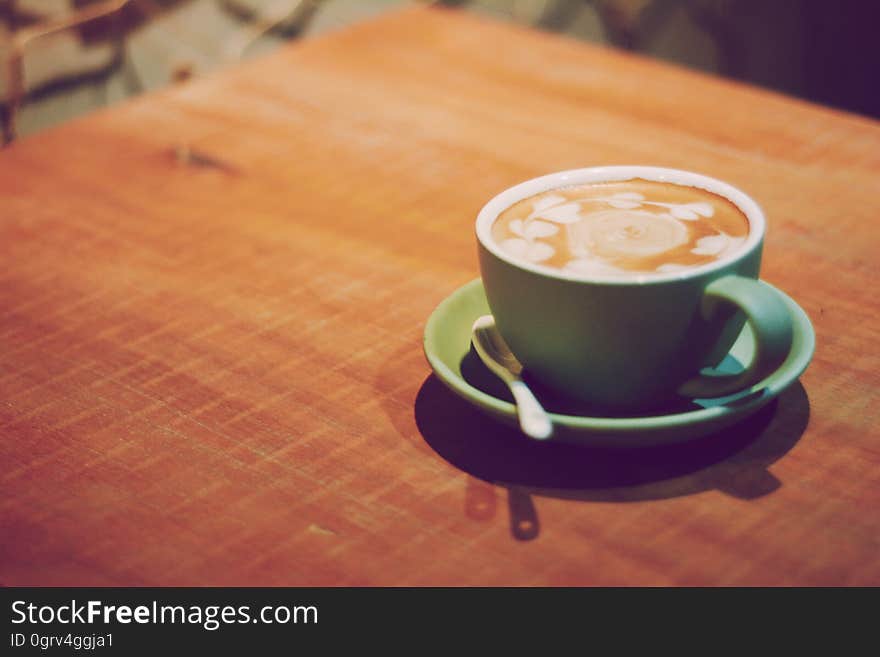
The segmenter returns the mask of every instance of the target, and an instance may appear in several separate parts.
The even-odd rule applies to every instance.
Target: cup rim
[[[762,209],[750,196],[728,183],[696,172],[664,167],[633,165],[615,165],[581,168],[556,172],[527,180],[502,191],[485,204],[478,214],[475,225],[477,238],[482,247],[501,260],[515,267],[547,277],[576,282],[618,285],[651,284],[691,279],[724,268],[744,258],[762,243],[766,227],[766,221]],[[580,274],[532,263],[514,260],[500,249],[491,238],[490,227],[501,212],[522,199],[556,188],[581,184],[630,180],[638,178],[656,182],[666,182],[699,188],[719,195],[729,200],[741,210],[749,222],[749,233],[743,246],[734,254],[727,258],[675,272],[651,273],[623,277]]]

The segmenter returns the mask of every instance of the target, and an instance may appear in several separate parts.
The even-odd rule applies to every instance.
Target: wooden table
[[[109,109],[14,144],[0,154],[0,584],[13,585],[880,585],[880,359],[877,297],[880,201],[880,124],[644,59],[450,10],[416,8],[297,45],[222,73]],[[731,433],[680,446],[637,451],[536,446],[490,422],[446,391],[425,363],[421,342],[425,320],[444,297],[478,275],[472,225],[480,205],[507,185],[550,171],[617,162],[690,168],[729,180],[759,199],[770,217],[763,276],[797,300],[814,321],[818,348],[809,370],[768,409]]]

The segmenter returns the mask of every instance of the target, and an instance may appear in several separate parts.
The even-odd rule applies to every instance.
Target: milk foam
[[[748,232],[748,220],[729,200],[704,190],[674,184],[640,180],[621,182],[584,185],[554,190],[523,200],[501,213],[492,228],[493,239],[511,258],[582,274],[621,276],[654,272],[664,273],[682,270],[725,258],[732,254],[745,242]]]

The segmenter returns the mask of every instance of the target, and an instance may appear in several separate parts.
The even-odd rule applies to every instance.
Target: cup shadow
[[[787,388],[779,397],[752,416],[724,430],[688,441],[666,445],[631,447],[596,447],[530,440],[516,430],[492,418],[449,391],[433,373],[422,384],[415,401],[415,422],[426,443],[443,459],[477,480],[469,485],[468,496],[484,508],[494,495],[492,485],[507,488],[512,535],[519,540],[533,540],[540,532],[540,523],[532,498],[538,496],[590,502],[630,502],[669,498],[716,490],[741,499],[755,499],[771,493],[783,485],[767,468],[791,449],[801,437],[809,422],[809,399],[800,381]]]

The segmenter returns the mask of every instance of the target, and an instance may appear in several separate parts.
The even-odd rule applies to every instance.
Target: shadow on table
[[[433,373],[421,386],[415,402],[415,418],[418,429],[429,446],[450,463],[473,477],[467,488],[466,511],[476,520],[491,518],[496,507],[494,484],[507,489],[512,536],[520,540],[531,540],[540,534],[540,523],[531,497],[545,496],[584,501],[627,502],[683,496],[714,489],[742,499],[754,499],[773,492],[783,484],[766,469],[798,443],[809,421],[809,400],[799,381],[754,415],[725,430],[687,442],[661,446],[609,448],[536,441],[525,438],[520,432],[496,421],[450,392]]]

